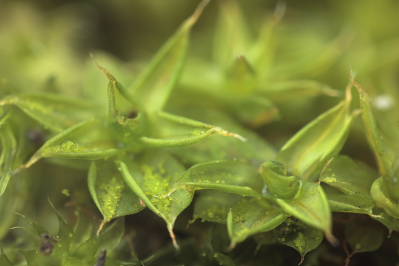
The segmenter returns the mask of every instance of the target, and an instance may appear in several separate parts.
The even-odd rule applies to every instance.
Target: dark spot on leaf
[[[31,129],[27,134],[28,139],[34,143],[36,147],[40,147],[44,143],[45,139],[44,133],[40,130],[36,129]]]
[[[49,235],[48,234],[44,234],[40,237],[42,238],[42,242],[40,247],[39,249],[42,254],[48,256],[46,255],[51,255],[52,251],[53,253],[54,245],[57,241]]]
[[[133,119],[137,117],[138,116],[138,112],[133,110],[134,111],[130,111],[127,115],[128,118]]]
[[[105,266],[106,264],[105,265],[106,261],[107,252],[108,251],[105,250],[101,251],[97,261],[96,266]]]

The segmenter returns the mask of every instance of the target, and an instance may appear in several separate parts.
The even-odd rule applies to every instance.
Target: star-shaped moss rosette
[[[186,20],[179,29],[160,50],[149,65],[129,88],[124,88],[108,70],[101,66],[97,67],[109,78],[108,95],[108,116],[97,115],[97,110],[84,102],[67,99],[54,95],[23,95],[8,96],[2,100],[0,104],[5,109],[4,122],[6,125],[8,116],[15,112],[21,111],[51,131],[57,133],[42,145],[26,163],[19,167],[10,167],[16,160],[13,154],[9,155],[8,150],[3,150],[4,154],[13,157],[3,163],[6,172],[10,173],[1,178],[3,192],[12,174],[29,167],[42,158],[48,158],[63,163],[68,159],[73,159],[71,164],[78,167],[84,167],[84,161],[91,162],[89,178],[89,189],[97,206],[104,216],[104,224],[114,218],[137,212],[146,206],[165,219],[172,237],[176,246],[172,228],[177,215],[189,205],[192,199],[192,192],[181,190],[173,191],[176,180],[184,170],[183,166],[165,151],[154,152],[157,148],[189,145],[216,134],[233,137],[240,141],[246,141],[240,135],[229,132],[219,127],[165,112],[163,108],[180,75],[186,53],[190,31],[202,12],[208,1],[203,1],[191,17]],[[121,110],[122,101],[128,102],[136,116],[132,119]],[[4,142],[15,145],[7,139],[7,134],[3,134]],[[142,182],[137,174],[142,171]],[[84,114],[92,117],[87,120]],[[137,173],[134,169],[140,169]]]
[[[271,122],[279,117],[279,108],[289,105],[301,106],[300,103],[306,102],[318,95],[338,96],[339,92],[332,89],[316,80],[301,80],[290,74],[292,70],[286,70],[281,66],[277,66],[281,71],[275,71],[275,61],[282,62],[274,58],[279,56],[275,46],[278,38],[276,31],[285,11],[285,5],[279,4],[272,15],[265,19],[256,38],[253,37],[237,2],[233,0],[220,1],[220,14],[214,35],[214,47],[211,61],[205,61],[201,58],[193,58],[187,66],[182,79],[182,89],[197,93],[198,97],[202,97],[208,101],[209,105],[213,104],[236,117],[241,121],[256,127]],[[319,56],[320,61],[306,62],[294,69],[320,69],[333,63],[334,56],[329,55],[330,51],[325,50],[325,54]],[[286,72],[286,76],[281,74]]]
[[[109,81],[106,98],[100,90],[98,77],[88,75],[78,99],[58,93],[36,83],[31,88],[40,86],[40,93],[32,93],[29,87],[14,90],[0,79],[0,209],[2,213],[14,213],[37,204],[34,199],[49,187],[52,193],[57,190],[45,181],[56,179],[57,187],[63,186],[66,179],[88,172],[87,184],[81,189],[81,180],[72,180],[71,193],[89,192],[83,201],[101,213],[103,223],[91,222],[87,242],[81,240],[68,224],[59,228],[72,234],[71,238],[37,234],[33,242],[26,236],[10,233],[9,227],[15,225],[15,216],[6,214],[0,222],[0,237],[4,239],[5,247],[0,253],[0,264],[11,265],[10,255],[23,250],[32,265],[65,259],[66,266],[84,263],[102,265],[113,262],[112,253],[104,253],[95,242],[124,222],[121,217],[140,212],[146,207],[165,221],[176,248],[177,240],[173,230],[183,233],[179,238],[180,252],[187,246],[199,254],[204,265],[241,265],[243,255],[237,256],[245,248],[257,243],[266,257],[272,244],[279,244],[293,248],[303,257],[319,246],[318,250],[305,258],[309,261],[322,255],[325,238],[335,245],[340,241],[348,256],[347,263],[353,254],[378,250],[390,232],[393,242],[397,241],[396,233],[399,229],[397,132],[396,121],[397,107],[392,76],[396,72],[391,61],[386,67],[388,79],[380,78],[392,87],[389,94],[378,95],[381,90],[367,86],[375,83],[379,72],[373,72],[372,60],[361,70],[363,75],[371,73],[363,87],[352,78],[343,97],[335,106],[318,116],[299,107],[298,102],[310,103],[310,96],[322,94],[342,96],[315,80],[309,80],[328,69],[335,60],[340,46],[339,40],[328,46],[318,62],[306,56],[289,64],[282,59],[272,60],[280,56],[274,46],[288,40],[302,39],[295,47],[322,41],[323,37],[312,34],[313,40],[301,31],[291,38],[274,34],[283,12],[280,5],[262,28],[260,38],[251,38],[240,10],[234,1],[221,1],[221,16],[216,32],[214,55],[209,62],[188,57],[189,66],[184,65],[190,32],[207,1],[203,1],[196,11],[167,42],[131,86],[123,86],[128,78],[117,70],[121,65],[95,55],[89,73],[95,69],[100,77]],[[277,126],[279,137],[267,132],[273,125],[250,130],[274,119],[277,111],[288,106],[305,121],[310,115],[314,118],[282,145],[278,142],[287,135],[286,128],[293,130],[290,118],[280,121],[281,127]],[[178,252],[170,245],[153,253],[142,264],[163,263],[164,256],[175,257]],[[178,217],[189,220],[191,209],[181,215],[189,206],[193,207],[193,218],[212,223],[191,225],[195,228],[173,227]],[[366,139],[376,159],[376,168],[368,160]],[[25,245],[22,249],[9,244],[6,235]],[[127,234],[117,230],[110,234],[117,238]],[[351,147],[363,147],[365,152],[353,151]],[[136,224],[126,223],[130,230],[136,230]],[[47,215],[40,213],[38,219],[47,219]],[[340,73],[325,73],[333,78]],[[379,63],[388,62],[387,55]],[[319,109],[320,104],[308,106]],[[184,71],[182,82],[177,82]]]
[[[205,203],[200,200],[196,202],[195,217],[210,221],[226,223],[233,247],[251,235],[261,232],[271,231],[285,221],[287,217],[292,216],[312,227],[323,231],[329,240],[333,242],[331,212],[327,197],[321,185],[318,181],[322,169],[328,161],[339,153],[346,139],[353,120],[358,112],[353,109],[352,96],[352,83],[347,89],[346,98],[337,105],[312,121],[288,141],[277,154],[274,160],[263,163],[259,168],[247,160],[218,161],[196,165],[189,169],[183,180],[186,186],[198,190],[208,189],[222,191],[223,193],[213,193],[213,198],[220,198],[221,205],[215,208],[215,212],[211,209],[207,211],[205,207],[200,206]],[[237,194],[237,196],[223,202],[223,198],[230,197],[224,193]]]

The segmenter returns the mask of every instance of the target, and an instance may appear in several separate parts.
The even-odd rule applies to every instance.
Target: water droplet
[[[376,108],[382,110],[386,110],[391,108],[394,104],[394,98],[389,95],[385,94],[377,96],[374,100],[374,103],[373,103]]]
[[[266,196],[270,194],[269,193],[267,185],[265,184],[263,188],[262,189],[262,195]]]

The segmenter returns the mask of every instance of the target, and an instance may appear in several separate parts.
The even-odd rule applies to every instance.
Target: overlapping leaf
[[[209,0],[204,0],[197,8],[193,15],[184,22],[181,27],[168,41],[160,50],[156,55],[144,72],[140,75],[129,89],[127,93],[132,101],[142,110],[150,112],[161,110],[166,102],[171,91],[175,85],[180,75],[186,54],[190,31],[193,25],[195,24]]]
[[[374,251],[378,249],[382,244],[386,236],[386,233],[384,229],[380,224],[362,219],[364,217],[359,217],[359,219],[355,219],[346,224],[345,229],[345,234],[346,240],[349,244],[352,250],[352,254],[357,253]]]
[[[315,178],[325,162],[338,153],[346,139],[348,132],[354,116],[351,110],[351,96],[347,95],[347,99],[321,115],[303,128],[283,146],[277,157],[278,160],[287,164],[288,168],[293,174],[306,180]]]
[[[374,204],[369,192],[373,181],[376,175],[373,170],[363,163],[354,161],[348,157],[344,156],[340,156],[333,159],[328,164],[321,174],[320,181],[332,187],[326,190],[326,193],[330,203],[334,211],[354,212],[367,213],[371,213]]]
[[[320,184],[308,182],[304,181],[301,186],[296,196],[292,200],[276,199],[276,201],[284,211],[300,220],[305,223],[321,230],[323,230],[328,238],[333,239],[331,230],[332,222],[331,217],[331,213],[327,198]]]
[[[258,235],[256,239],[259,245],[281,244],[289,246],[293,248],[298,251],[301,256],[301,261],[303,261],[304,256],[309,252],[316,248],[321,243],[323,239],[323,235],[321,231],[294,220],[288,219],[287,221],[272,231]]]
[[[7,96],[0,101],[0,106],[12,105],[16,106],[31,118],[35,120],[45,128],[55,132],[59,132],[78,123],[91,117],[93,110],[96,110],[95,106],[81,100],[64,97],[58,95],[46,94],[19,94],[21,95]]]
[[[261,180],[254,167],[245,163],[238,161],[217,161],[213,162],[198,164],[189,169],[182,179],[181,178],[180,183],[195,190],[202,189],[213,189],[245,196],[255,196],[260,195],[260,191],[262,186]]]
[[[140,203],[140,199],[128,188],[116,166],[112,161],[101,161],[98,163],[93,162],[90,168],[88,176],[88,184],[90,193],[97,207],[104,217],[104,224],[115,218],[139,212],[144,208],[144,204]]]
[[[146,206],[159,216],[165,220],[167,227],[176,247],[177,243],[173,232],[173,226],[177,217],[184,209],[188,207],[192,200],[193,196],[193,192],[183,188],[179,188],[177,185],[183,174],[185,169],[181,164],[172,157],[166,154],[160,153],[153,153],[145,155],[137,160],[127,158],[117,162],[120,171],[126,183],[133,192],[143,201]]]
[[[241,198],[230,210],[227,217],[227,225],[228,231],[231,241],[231,247],[234,247],[238,243],[243,241],[248,237],[258,233],[270,231],[283,223],[287,216],[276,206],[274,206],[269,202],[265,200],[259,200],[252,198]]]

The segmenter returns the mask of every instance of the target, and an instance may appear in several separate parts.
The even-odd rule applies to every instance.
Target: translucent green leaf
[[[277,160],[286,163],[290,171],[295,175],[305,179],[314,179],[316,174],[320,170],[324,163],[340,151],[347,137],[353,118],[350,108],[350,96],[347,99],[318,117],[303,128],[282,147],[281,151],[278,155]]]
[[[265,79],[270,70],[271,65],[275,56],[275,44],[276,40],[275,31],[285,12],[285,5],[278,3],[274,12],[271,16],[266,18],[262,24],[260,29],[260,33],[256,41],[251,50],[250,57],[254,63],[255,68],[262,81]]]
[[[374,209],[373,210],[373,214],[371,215],[370,216],[375,220],[379,222],[385,226],[389,231],[390,233],[394,231],[399,231],[399,219],[395,219],[395,218],[387,214],[384,210],[376,208]]]
[[[299,98],[309,98],[314,97],[318,95],[335,96],[339,96],[339,92],[330,88],[328,85],[312,80],[292,80],[288,81],[275,82],[266,88],[262,89],[262,93],[269,99],[275,103],[279,105],[286,104],[290,104]]]
[[[20,176],[23,178],[15,178],[11,179],[8,189],[0,196],[0,213],[4,214],[0,222],[0,240],[8,233],[10,229],[14,224],[17,217],[16,213],[21,211],[22,207],[26,205],[29,194],[27,192],[29,188],[28,188],[26,180],[25,181],[26,176]]]
[[[219,20],[216,30],[214,43],[213,58],[221,67],[226,68],[232,64],[234,59],[246,52],[248,48],[249,39],[247,27],[241,12],[240,8],[235,0],[230,0],[226,1],[221,1]]]
[[[329,204],[332,212],[338,212],[356,213],[365,214],[371,214],[374,203],[369,194],[361,193],[346,194],[339,190],[335,188],[331,187],[327,185],[324,185],[323,188],[328,199]]]
[[[120,148],[119,147],[124,145],[118,146],[118,142],[112,136],[110,129],[104,121],[94,120],[90,120],[78,124],[63,131],[48,140],[31,158],[25,166],[26,167],[30,166],[40,159],[48,157],[78,159],[88,159],[92,160],[97,159],[107,158],[120,152]]]
[[[320,181],[336,189],[327,189],[326,193],[333,211],[338,211],[362,213],[371,213],[374,203],[369,193],[373,181],[376,175],[373,170],[363,163],[355,161],[346,156],[340,156],[331,160],[323,170],[320,177]]]
[[[35,120],[46,128],[55,132],[59,132],[80,122],[92,117],[92,111],[97,110],[88,103],[78,99],[67,98],[62,96],[49,94],[21,94],[17,95],[9,96],[0,101],[0,106],[9,105],[15,105],[31,118]]]
[[[353,161],[350,157],[346,156],[339,156],[332,159],[323,170],[320,176],[320,181],[329,185],[337,189],[346,194],[353,195],[351,194],[362,193],[367,194],[369,191],[373,181],[374,181],[376,174],[373,170],[365,164],[359,161]]]
[[[228,231],[231,241],[231,247],[234,247],[238,243],[243,241],[250,236],[255,234],[272,230],[276,227],[283,223],[287,216],[277,207],[272,205],[268,201],[251,198],[243,197],[230,209],[227,218],[227,223]]]
[[[118,165],[126,183],[133,192],[144,202],[146,206],[159,216],[165,220],[167,227],[176,248],[177,244],[173,231],[173,226],[178,215],[191,203],[193,196],[193,192],[188,190],[177,187],[178,182],[181,178],[184,172],[184,167],[177,162],[174,158],[162,153],[150,153],[139,159],[124,159],[124,161],[119,161]]]
[[[238,96],[235,101],[231,102],[231,107],[232,111],[237,118],[241,121],[253,127],[258,127],[268,123],[279,118],[279,111],[277,107],[270,101],[266,98],[260,95],[243,98]]]
[[[386,184],[387,195],[395,200],[399,200],[399,181],[394,172],[394,162],[397,156],[395,152],[392,148],[386,141],[381,131],[380,130],[374,117],[368,96],[365,91],[361,88],[359,84],[355,84],[357,85],[360,101],[360,105],[362,112],[362,118],[366,136],[369,143],[375,155],[381,176]]]
[[[270,161],[265,163],[261,165],[260,172],[262,177],[266,185],[267,191],[271,193],[275,196],[279,198],[288,199],[292,199],[297,193],[300,186],[300,181],[298,177],[293,176],[289,176],[286,168],[281,163],[274,161]]]
[[[370,192],[372,197],[374,200],[376,205],[381,208],[383,209],[390,215],[397,219],[399,219],[399,203],[398,203],[390,198],[389,193],[383,178],[381,177],[380,177],[373,182]]]
[[[218,125],[227,131],[236,133],[240,136],[244,137],[247,141],[243,142],[236,138],[228,138],[221,136],[215,135],[191,146],[172,149],[172,153],[176,154],[182,161],[191,164],[202,163],[214,160],[232,160],[236,159],[249,161],[255,164],[256,166],[267,160],[274,158],[275,152],[273,148],[262,138],[250,131],[242,127],[233,120],[224,114],[216,111],[200,109],[198,110],[188,107],[183,110],[187,112],[187,116],[196,119],[200,119],[206,123]]]
[[[181,27],[166,43],[158,52],[145,70],[138,76],[136,80],[130,88],[128,88],[129,97],[141,110],[151,112],[161,110],[165,104],[171,91],[180,77],[180,75],[186,55],[190,32],[193,25],[195,24],[209,0],[205,0],[200,3],[193,15],[184,22]]]
[[[349,244],[352,250],[352,254],[356,253],[367,252],[371,252],[377,250],[382,244],[386,237],[386,230],[384,230],[383,226],[377,223],[370,220],[364,219],[362,220],[359,216],[359,218],[345,224],[345,237]]]
[[[297,195],[291,200],[276,199],[276,201],[285,212],[295,217],[305,223],[316,228],[320,229],[324,231],[327,237],[332,237],[331,232],[331,214],[330,209],[327,198],[320,184],[303,181],[300,189]]]
[[[92,162],[89,172],[88,181],[89,191],[97,207],[103,215],[105,223],[115,218],[136,213],[143,209],[145,207],[140,202],[140,200],[126,185],[119,171],[113,162],[102,161],[99,163]]]
[[[99,69],[107,78],[109,82],[108,83],[107,95],[108,103],[107,105],[108,109],[108,116],[110,120],[111,121],[115,121],[118,119],[122,112],[121,104],[121,100],[125,99],[121,97],[125,90],[121,83],[105,68],[102,66],[96,63]],[[123,96],[127,97],[128,97],[126,94]]]
[[[255,71],[251,65],[248,61],[245,56],[241,55],[236,57],[234,61],[228,70],[226,74],[226,82],[225,86],[227,91],[234,95],[240,96],[247,95],[253,92],[255,88],[256,84],[256,75]],[[232,95],[227,95],[230,97]]]
[[[362,110],[361,116],[362,118],[366,136],[369,143],[374,152],[381,175],[389,175],[392,167],[393,159],[393,154],[391,148],[387,145],[374,117],[371,105],[370,104],[370,100],[366,92],[356,83],[358,90],[361,110]]]
[[[12,131],[11,126],[7,124],[0,127],[0,141],[1,145],[0,162],[0,196],[3,194],[9,182],[15,168],[16,159],[18,151],[18,145],[17,140]]]
[[[238,139],[241,141],[245,141],[245,139],[236,133],[229,132],[219,127],[199,121],[176,115],[164,112],[158,112],[148,119],[149,121],[149,135],[140,138],[144,145],[152,147],[163,147],[184,146],[193,144],[213,135],[219,135],[227,137],[233,137]]]
[[[317,229],[308,226],[300,222],[291,219],[287,219],[286,222],[281,225],[275,229],[269,232],[261,234],[255,237],[259,245],[282,244],[294,248],[302,256],[301,261],[303,261],[305,255],[320,245],[323,239],[323,235],[321,231]]]
[[[204,191],[200,191],[194,204],[194,219],[200,219],[203,221],[213,222],[223,224],[227,222],[227,217],[230,210],[241,198],[239,195],[217,191],[206,190]]]
[[[26,135],[29,134],[28,126],[24,124],[20,125],[23,120],[20,120],[21,117],[17,114],[12,112],[6,114],[0,121],[0,196],[4,193],[12,177],[18,173],[18,170],[26,159],[31,153],[33,148],[32,143],[27,140]]]
[[[262,182],[255,168],[247,163],[238,161],[216,161],[196,165],[190,168],[185,174],[180,183],[195,190],[202,189],[213,189],[245,196],[259,196],[262,186]]]
[[[193,144],[201,141],[210,136],[215,134],[216,132],[213,130],[208,130],[204,131],[195,131],[190,135],[178,137],[165,138],[141,137],[141,140],[144,144],[145,145],[149,147],[168,147],[185,146]]]

